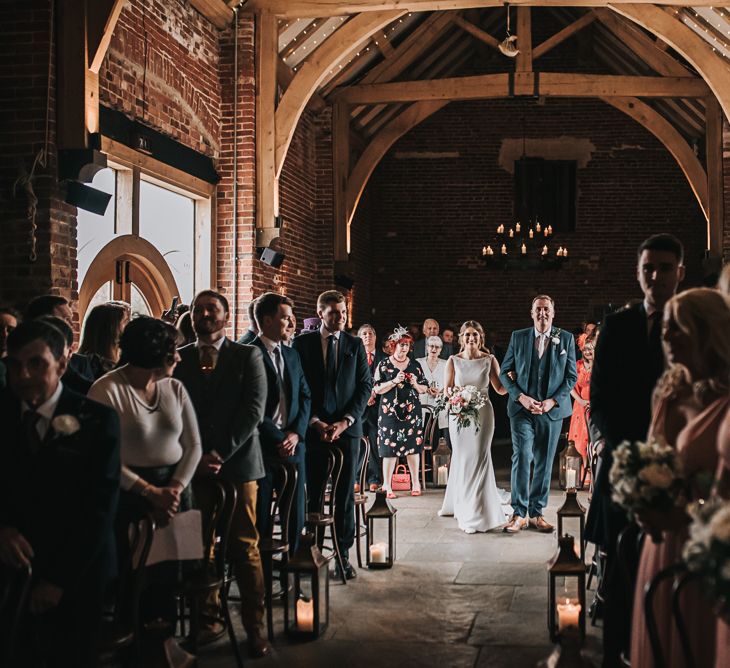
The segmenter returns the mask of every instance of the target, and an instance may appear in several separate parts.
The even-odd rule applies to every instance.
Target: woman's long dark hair
[[[92,308],[87,317],[84,325],[82,337],[79,349],[79,353],[86,355],[96,354],[105,359],[116,362],[119,355],[119,340],[122,329],[122,324],[128,316],[128,312],[121,306],[112,304],[101,304]]]

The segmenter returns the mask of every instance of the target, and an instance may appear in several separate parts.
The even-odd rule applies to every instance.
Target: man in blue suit
[[[270,529],[269,517],[274,481],[274,463],[287,461],[297,469],[297,482],[289,529],[289,543],[291,551],[295,549],[304,526],[306,509],[305,486],[305,440],[311,408],[310,390],[305,378],[298,351],[283,344],[288,331],[293,325],[293,301],[287,297],[273,292],[262,294],[256,301],[255,318],[260,333],[250,344],[259,347],[263,354],[267,380],[267,393],[264,418],[259,428],[265,467],[265,477],[259,480],[257,512],[257,525],[261,535],[266,535]]]
[[[508,411],[511,426],[513,446],[511,484],[513,515],[504,530],[509,533],[516,533],[529,526],[546,534],[554,529],[541,514],[548,501],[552,468],[563,419],[572,413],[570,393],[577,379],[574,339],[570,332],[553,327],[554,300],[546,295],[538,295],[533,301],[531,310],[534,326],[513,332],[502,365],[500,377],[509,394]],[[534,460],[534,471],[530,485],[530,466]]]

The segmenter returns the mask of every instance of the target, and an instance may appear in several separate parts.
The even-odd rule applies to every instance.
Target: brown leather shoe
[[[527,519],[520,516],[516,514],[513,514],[509,521],[503,528],[503,532],[514,534],[519,532],[527,527]]]
[[[263,658],[267,656],[271,653],[271,645],[267,639],[260,635],[254,635],[249,638],[248,643],[249,652],[252,658]]]
[[[529,526],[534,529],[540,532],[545,533],[551,533],[554,529],[553,525],[549,524],[544,518],[543,516],[538,516],[536,517],[531,517],[529,520]]]

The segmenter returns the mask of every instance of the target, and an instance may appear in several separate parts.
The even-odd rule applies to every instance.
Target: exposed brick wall
[[[366,189],[371,201],[368,218],[358,215],[356,225],[369,225],[371,237],[369,243],[353,248],[356,258],[369,254],[372,315],[360,309],[369,305],[356,301],[356,321],[372,318],[381,329],[431,316],[445,322],[476,318],[505,340],[511,329],[529,324],[529,307],[533,295],[545,290],[557,299],[557,325],[572,328],[596,308],[609,302],[619,304],[640,295],[635,278],[635,249],[643,238],[655,232],[668,231],[678,235],[687,246],[688,286],[701,280],[701,258],[705,245],[705,222],[699,207],[681,171],[664,147],[639,125],[600,101],[549,99],[544,105],[519,101],[484,101],[449,105],[398,141],[379,165]],[[492,241],[495,226],[512,222],[513,176],[497,164],[502,138],[520,138],[523,108],[525,115],[528,141],[566,136],[591,141],[595,148],[585,168],[578,170],[577,230],[558,239],[570,248],[570,265],[557,272],[487,270],[477,261],[483,243]],[[459,157],[434,159],[399,159],[398,154],[416,151],[457,152]]]

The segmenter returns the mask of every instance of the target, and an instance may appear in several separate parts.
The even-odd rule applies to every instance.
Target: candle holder
[[[438,442],[438,445],[432,456],[433,466],[433,487],[438,488],[445,488],[448,482],[451,454],[447,447],[445,439],[441,437]]]
[[[370,508],[366,511],[367,529],[367,539],[366,566],[371,569],[383,569],[392,568],[396,558],[396,531],[395,516],[397,511],[389,502],[385,492],[378,491]]]
[[[556,642],[560,630],[572,626],[578,626],[581,638],[585,638],[585,614],[586,610],[585,589],[585,578],[586,574],[585,563],[576,555],[574,537],[568,535],[558,538],[558,550],[548,565],[548,627],[551,640]]]
[[[568,441],[568,446],[561,452],[559,460],[560,466],[560,471],[559,482],[562,490],[575,489],[582,489],[583,485],[583,461],[581,455],[577,450],[573,441]]]
[[[585,509],[580,503],[577,497],[577,491],[574,489],[569,489],[566,493],[565,501],[557,512],[557,534],[559,538],[569,535],[574,537],[578,541],[573,545],[577,555],[582,561],[585,561],[585,544],[584,540],[585,518]]]
[[[328,625],[329,617],[329,579],[328,560],[323,556],[315,542],[314,534],[308,533],[301,537],[299,547],[284,568],[288,585],[285,592],[284,618],[285,630],[288,636],[302,640],[313,640],[322,635]]]

